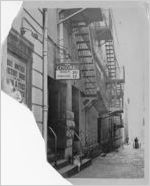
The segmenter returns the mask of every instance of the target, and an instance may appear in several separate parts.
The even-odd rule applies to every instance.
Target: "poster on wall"
[[[7,76],[7,80],[9,80],[10,81],[12,85],[14,90],[19,92],[22,98],[22,102],[26,103],[26,64],[18,59],[10,55],[8,55],[7,62],[7,72],[6,70]]]

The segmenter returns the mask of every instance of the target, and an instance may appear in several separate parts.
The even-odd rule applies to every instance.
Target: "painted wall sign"
[[[56,79],[63,79],[67,80],[72,79],[80,79],[80,75],[79,64],[77,63],[58,63],[60,64],[56,64]]]
[[[7,64],[7,70],[6,72],[7,80],[10,80],[11,82],[13,87],[14,87],[16,91],[19,91],[23,99],[23,102],[26,103],[26,64],[15,57],[14,57],[10,55],[8,55]]]

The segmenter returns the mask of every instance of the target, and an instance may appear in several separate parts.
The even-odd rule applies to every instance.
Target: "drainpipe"
[[[48,94],[47,77],[48,77],[47,70],[48,66],[47,51],[47,40],[48,42],[47,37],[47,10],[45,7],[43,10],[43,89],[44,93],[43,100],[43,134],[45,142],[46,155],[47,153],[47,124],[48,108]]]

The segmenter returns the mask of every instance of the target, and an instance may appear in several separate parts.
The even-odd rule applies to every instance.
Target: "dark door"
[[[76,88],[72,86],[72,110],[74,113],[75,128],[75,130],[79,136],[79,90]]]
[[[98,118],[98,140],[97,140],[100,146],[101,144],[101,118]]]
[[[66,120],[65,121],[66,113],[66,85],[57,80],[51,79],[53,78],[48,77],[48,149],[50,149],[50,151],[54,151],[55,148],[54,143],[55,145],[54,136],[49,127],[51,127],[56,134],[57,136],[57,152],[63,154],[64,148],[65,150],[66,138],[66,134],[65,130],[66,130],[65,126]]]

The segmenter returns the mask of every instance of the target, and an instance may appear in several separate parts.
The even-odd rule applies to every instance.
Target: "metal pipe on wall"
[[[48,94],[47,77],[48,77],[47,72],[48,61],[47,56],[47,41],[48,43],[47,34],[48,36],[47,25],[48,21],[47,10],[45,7],[43,10],[43,88],[44,92],[43,101],[43,134],[45,142],[45,146],[46,152],[47,154],[47,124],[48,108]]]

